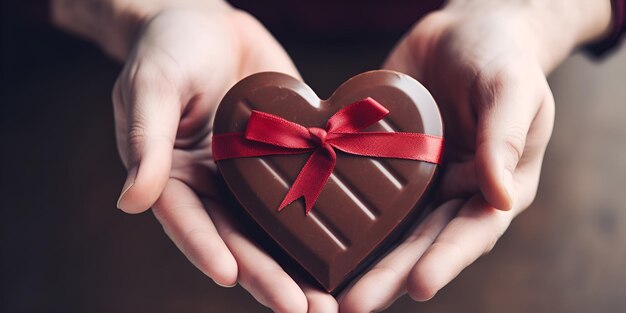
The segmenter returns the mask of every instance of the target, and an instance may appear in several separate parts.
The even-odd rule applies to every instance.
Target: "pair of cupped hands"
[[[221,286],[233,286],[238,283],[262,304],[277,312],[367,312],[383,310],[406,292],[417,301],[428,300],[480,256],[490,251],[516,215],[525,209],[535,197],[544,153],[551,134],[554,116],[554,103],[545,75],[558,58],[543,57],[537,29],[527,22],[523,13],[448,8],[428,14],[405,35],[391,52],[382,67],[411,75],[427,87],[437,101],[446,126],[446,155],[441,180],[436,193],[436,208],[423,223],[415,225],[403,241],[336,298],[317,287],[290,277],[277,262],[245,235],[227,212],[232,209],[222,199],[211,151],[211,127],[216,107],[224,94],[237,81],[255,72],[276,71],[300,77],[288,55],[264,27],[249,14],[225,6],[210,10],[166,9],[145,20],[128,55],[119,55],[127,62],[114,87],[113,96],[118,148],[129,173],[117,206],[127,213],[140,213],[150,208],[171,239],[195,266]]]

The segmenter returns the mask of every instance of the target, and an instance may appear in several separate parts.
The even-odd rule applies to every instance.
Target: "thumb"
[[[503,77],[497,77],[488,81],[478,78],[477,83],[477,91],[473,98],[478,117],[477,121],[476,148],[476,175],[481,192],[489,204],[500,210],[511,210],[515,198],[514,177],[517,166],[525,152],[526,138],[534,118],[539,108],[540,101],[535,100],[531,88],[523,83],[514,83],[514,80]]]
[[[128,213],[140,213],[150,208],[156,201],[162,192],[170,176],[173,149],[181,111],[180,96],[171,79],[167,79],[160,75],[149,75],[140,69],[131,80],[131,86],[126,105],[116,105],[116,111],[120,106],[126,116],[125,125],[117,125],[123,130],[118,133],[120,144],[125,146],[120,150],[127,152],[122,156],[126,161],[128,172],[127,177],[117,204],[118,208]]]

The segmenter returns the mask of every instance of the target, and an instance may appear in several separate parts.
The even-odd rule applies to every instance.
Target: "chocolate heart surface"
[[[371,157],[351,154],[336,150],[336,163],[311,211],[306,215],[303,199],[296,200],[278,212],[278,208],[312,153],[235,158],[217,161],[217,166],[226,183],[239,202],[256,223],[294,260],[313,277],[329,292],[335,292],[361,272],[389,248],[389,244],[411,225],[416,218],[425,213],[429,193],[437,172],[437,164],[406,159]],[[437,105],[427,90],[418,82],[405,74],[381,70],[363,73],[352,78],[340,86],[328,100],[322,100],[303,82],[286,74],[270,72],[254,74],[240,81],[225,95],[218,108],[214,124],[214,135],[246,131],[247,123],[253,110],[268,113],[307,127],[325,128],[330,117],[343,108],[362,99],[371,98],[386,108],[390,113],[379,121],[360,131],[365,132],[399,132],[422,133],[443,138],[443,125]]]

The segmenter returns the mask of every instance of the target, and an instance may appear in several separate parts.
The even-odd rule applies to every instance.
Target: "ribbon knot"
[[[279,211],[300,197],[304,197],[307,215],[322,191],[334,168],[336,161],[336,149],[349,154],[371,157],[394,158],[423,161],[439,165],[443,147],[443,138],[426,134],[399,132],[361,132],[359,131],[383,119],[390,111],[370,97],[351,104],[338,111],[329,119],[325,129],[314,127],[306,127],[274,115],[258,111],[252,111],[244,133],[238,132],[214,134],[212,144],[215,162],[227,159],[258,156],[300,154],[312,152],[310,156],[278,208]]]
[[[327,133],[325,129],[314,127],[309,127],[308,130],[311,137],[315,144],[319,146],[322,146],[326,144],[326,139]]]

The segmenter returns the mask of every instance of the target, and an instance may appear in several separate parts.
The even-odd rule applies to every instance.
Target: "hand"
[[[241,233],[224,212],[230,209],[225,207],[218,192],[217,179],[210,147],[211,125],[215,109],[225,92],[241,78],[260,71],[281,71],[299,78],[297,70],[281,47],[261,25],[249,15],[225,6],[220,6],[207,10],[168,9],[157,14],[145,23],[115,85],[113,93],[117,138],[120,155],[129,172],[117,206],[127,213],[139,213],[151,208],[167,234],[194,265],[221,286],[233,286],[239,281],[258,301],[277,312],[337,311],[337,303],[332,296],[304,284],[298,284],[270,257]]]
[[[491,4],[484,8],[475,2],[458,4],[454,2],[447,7],[424,18],[401,41],[387,59],[384,67],[412,75],[431,91],[441,110],[445,126],[446,146],[442,177],[434,203],[439,207],[396,248],[379,262],[340,297],[340,312],[368,312],[381,310],[392,304],[395,299],[408,292],[413,299],[420,301],[428,300],[480,256],[490,251],[516,215],[528,207],[535,197],[544,153],[552,131],[554,116],[554,101],[545,75],[567,55],[576,42],[565,33],[559,41],[549,43],[549,30],[534,23],[538,20],[530,8],[513,8]]]

